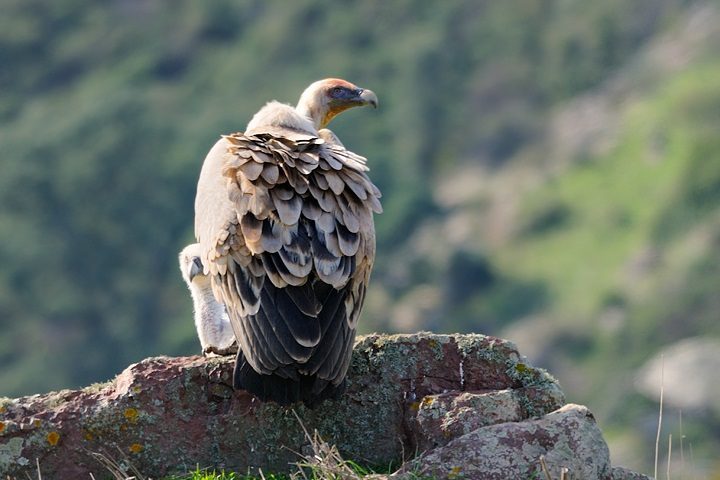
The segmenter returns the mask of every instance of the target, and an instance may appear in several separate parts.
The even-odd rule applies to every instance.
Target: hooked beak
[[[360,93],[359,97],[363,105],[372,105],[374,109],[378,107],[378,99],[375,93],[371,90],[363,89]]]
[[[200,257],[192,257],[189,269],[188,277],[191,282],[196,275],[203,274],[204,269]]]

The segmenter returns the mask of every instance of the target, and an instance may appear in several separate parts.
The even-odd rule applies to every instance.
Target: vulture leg
[[[233,344],[225,348],[217,347],[213,345],[208,346],[203,350],[203,354],[206,358],[214,355],[217,356],[227,356],[236,354],[238,350],[238,346],[237,343],[233,343]]]

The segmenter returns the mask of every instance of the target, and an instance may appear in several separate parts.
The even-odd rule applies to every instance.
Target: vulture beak
[[[363,105],[372,105],[374,109],[378,107],[378,99],[375,93],[371,90],[365,89],[361,89],[360,92],[359,97]]]
[[[188,273],[188,277],[191,282],[194,277],[200,274],[203,274],[204,269],[200,257],[194,256],[191,260]]]

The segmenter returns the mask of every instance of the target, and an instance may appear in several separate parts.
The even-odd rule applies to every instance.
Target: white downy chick
[[[204,270],[200,255],[200,245],[196,243],[187,246],[179,253],[179,262],[182,276],[191,293],[194,307],[194,320],[201,346],[204,354],[213,353],[220,355],[227,355],[237,352],[235,337],[224,305],[220,304],[215,298],[212,291],[210,279],[204,274]]]

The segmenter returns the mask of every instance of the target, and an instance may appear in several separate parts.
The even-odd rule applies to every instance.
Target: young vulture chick
[[[377,104],[376,94],[339,79],[326,79],[313,83],[302,93],[296,108],[272,101],[254,115],[244,132],[223,136],[208,153],[201,170],[195,204],[195,234],[200,245],[202,262],[216,299],[225,306],[239,346],[234,373],[234,388],[247,390],[263,400],[270,400],[285,405],[300,401],[311,407],[326,398],[335,398],[343,389],[359,317],[375,255],[373,212],[381,213],[380,193],[367,176],[366,159],[345,149],[335,135],[325,128],[334,117],[352,107]]]
[[[235,339],[225,307],[216,300],[212,292],[210,280],[204,273],[204,269],[200,256],[200,245],[196,243],[187,246],[179,253],[179,263],[182,276],[191,293],[194,309],[194,319],[198,337],[200,341],[203,354],[212,354],[225,355],[236,352]]]

